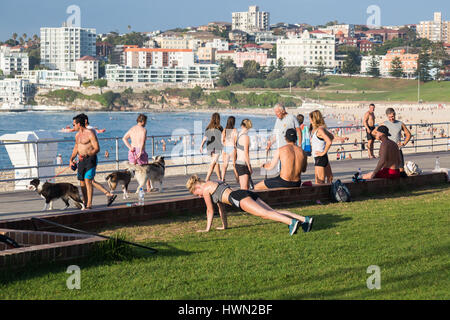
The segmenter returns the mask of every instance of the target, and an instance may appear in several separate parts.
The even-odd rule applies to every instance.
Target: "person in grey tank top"
[[[388,138],[398,144],[401,159],[400,170],[402,172],[404,171],[403,166],[404,168],[404,157],[401,148],[407,145],[411,138],[411,134],[409,130],[406,126],[402,121],[396,120],[396,111],[392,108],[387,108],[386,111],[387,120],[383,123],[389,130],[390,136]],[[402,135],[402,131],[404,132],[405,138],[403,142],[401,141]]]

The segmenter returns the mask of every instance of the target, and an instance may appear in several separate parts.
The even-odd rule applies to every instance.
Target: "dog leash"
[[[66,168],[61,171],[53,177],[48,180],[53,180],[64,172],[68,169],[72,167],[68,166]],[[79,161],[77,161],[75,162],[77,165]]]

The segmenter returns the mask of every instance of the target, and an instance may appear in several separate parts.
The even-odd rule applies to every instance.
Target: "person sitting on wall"
[[[378,178],[391,179],[395,179],[400,178],[400,169],[401,161],[399,149],[398,144],[388,138],[390,135],[389,130],[386,126],[382,125],[377,128],[376,132],[373,133],[376,139],[381,141],[379,152],[379,160],[377,165],[375,169],[371,172],[364,175],[362,179],[371,179]]]

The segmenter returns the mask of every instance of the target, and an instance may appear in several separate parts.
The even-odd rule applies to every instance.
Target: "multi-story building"
[[[201,64],[199,65],[193,65],[189,66],[168,68],[169,67],[159,67],[151,66],[148,68],[132,68],[124,66],[114,65],[106,65],[106,77],[109,82],[124,82],[147,83],[184,83],[204,81],[212,81],[218,77],[218,65],[212,64]]]
[[[252,51],[236,52],[235,56],[234,57],[234,61],[236,65],[236,67],[240,68],[244,66],[244,62],[248,60],[252,60],[257,62],[261,67],[267,66],[267,51],[263,50],[264,51]]]
[[[328,34],[332,35],[336,35],[341,34],[345,37],[347,38],[351,38],[355,37],[355,26],[352,24],[340,24],[338,25],[332,25],[325,28],[319,28],[319,30]]]
[[[381,43],[386,41],[387,40],[392,40],[396,38],[405,39],[407,35],[407,29],[396,30],[384,29],[370,29],[372,30],[362,31],[360,33],[366,41],[367,40],[376,41]]]
[[[177,37],[163,37],[160,43],[160,47],[164,49],[188,49],[189,47],[189,43],[188,39]]]
[[[419,37],[427,39],[431,41],[437,41],[450,42],[450,21],[443,21],[441,12],[434,12],[434,17],[433,21],[421,21],[416,27],[417,33]]]
[[[216,61],[219,62],[223,60],[225,60],[230,59],[234,61],[235,59],[236,52],[232,50],[227,50],[229,51],[217,51],[216,54]]]
[[[376,44],[368,40],[358,40],[358,43],[357,43],[360,50],[360,52],[371,52],[374,48],[376,45]]]
[[[2,70],[4,75],[16,74],[20,74],[24,72],[29,70],[29,58],[27,53],[21,52],[17,52],[13,50],[8,46],[2,46],[0,49],[0,70]]]
[[[274,44],[276,43],[278,39],[282,39],[283,37],[279,35],[273,35],[275,34],[271,31],[262,31],[254,33],[256,43],[261,44],[267,43]]]
[[[238,30],[234,30],[229,32],[229,37],[230,41],[237,45],[241,46],[247,43],[249,35],[244,31]]]
[[[310,70],[315,70],[320,64],[329,69],[333,69],[335,66],[335,37],[317,30],[315,31],[306,31],[299,37],[287,39],[282,39],[277,41],[277,59],[282,58],[284,61],[286,67],[303,67]]]
[[[20,79],[5,79],[0,81],[0,105],[6,104],[11,105],[22,105],[28,102],[28,101],[32,96],[33,90],[32,86],[28,80]]]
[[[194,54],[192,49],[173,49],[151,48],[128,48],[124,50],[124,65],[133,68],[147,68],[151,66],[160,67],[186,67],[194,64]]]
[[[110,56],[114,47],[112,44],[102,41],[104,42],[96,42],[96,56],[99,57],[106,57]]]
[[[80,77],[76,73],[71,71],[49,70],[34,70],[26,72],[19,76],[21,79],[28,80],[30,83],[39,87],[47,87],[51,88],[60,87],[64,88],[67,87],[80,87]]]
[[[41,39],[40,43],[41,47],[41,64],[51,69],[56,69],[64,71],[74,71],[76,60],[77,60],[84,56],[96,56],[96,29],[90,28],[85,28],[69,26],[64,26],[57,28],[41,28],[40,31]]]
[[[417,71],[418,61],[419,55],[417,54],[406,53],[406,49],[400,48],[402,49],[395,49],[389,50],[385,56],[381,60],[380,67],[380,71],[383,76],[389,76],[392,68],[392,62],[395,58],[399,58],[402,64],[402,68],[405,75],[409,77],[413,75]]]
[[[269,12],[259,11],[259,6],[249,6],[248,12],[232,12],[232,30],[241,30],[247,32],[255,32],[260,31],[269,30],[270,25],[269,20],[269,16],[270,16]]]
[[[216,57],[215,55],[217,50],[215,48],[209,47],[199,47],[197,51],[197,59],[198,63],[215,63],[216,59]]]
[[[205,44],[205,47],[215,48],[218,51],[228,51],[229,49],[229,45],[227,41],[222,39],[215,39],[212,41],[210,41]]]
[[[93,81],[99,78],[99,63],[98,59],[95,58],[90,56],[84,56],[76,61],[76,71],[74,72],[80,76],[82,80]]]

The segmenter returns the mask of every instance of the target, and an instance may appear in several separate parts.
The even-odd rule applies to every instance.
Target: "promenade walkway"
[[[64,205],[62,200],[55,201],[53,211],[43,212],[44,200],[35,192],[27,191],[12,192],[0,193],[0,220],[20,218],[52,214],[52,213],[59,214],[64,212],[72,212],[77,209],[70,208],[63,211]],[[353,175],[360,167],[364,173],[371,170],[376,166],[377,160],[361,159],[354,160],[332,161],[331,163],[335,179],[350,180]],[[164,180],[164,192],[146,194],[145,201],[171,199],[188,195],[185,185],[188,176],[181,175],[168,177]],[[439,156],[441,168],[450,168],[450,152],[435,152],[433,153],[412,154],[405,157],[405,161],[411,160],[417,163],[422,170],[429,172],[434,169],[436,157]],[[122,199],[121,191],[116,190],[118,197],[113,205],[137,202],[137,196],[133,193],[136,189],[137,185],[133,178],[130,188],[130,198],[126,200]],[[106,197],[96,190],[94,194],[93,208],[99,209],[106,206]],[[302,181],[314,181],[314,166],[309,164],[307,171],[302,176]],[[237,186],[235,180],[231,171],[229,170],[226,177],[231,186]],[[265,177],[260,176],[258,168],[255,168],[255,173],[252,180],[256,183],[260,181]],[[105,185],[105,182],[99,181]],[[211,177],[214,179],[215,175]]]

